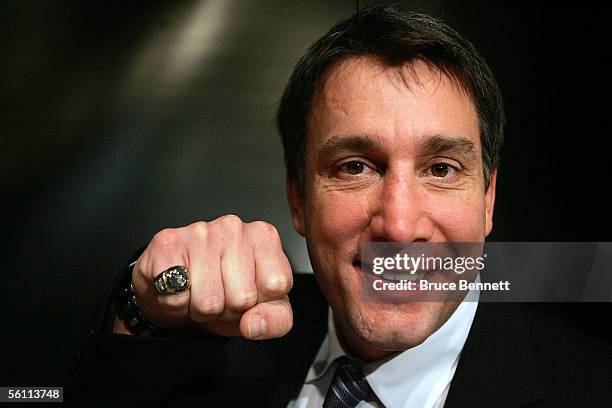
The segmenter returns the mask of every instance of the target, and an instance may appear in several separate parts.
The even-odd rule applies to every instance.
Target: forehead
[[[323,143],[329,137],[367,135],[389,142],[402,142],[403,146],[413,144],[408,142],[419,142],[426,137],[441,135],[463,136],[471,139],[476,146],[480,146],[477,114],[470,97],[456,81],[435,67],[422,61],[418,61],[399,67],[390,67],[373,57],[354,57],[342,61],[327,72],[320,87],[315,95],[309,121],[309,145]]]

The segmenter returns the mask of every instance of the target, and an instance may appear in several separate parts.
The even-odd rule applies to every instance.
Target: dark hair
[[[300,192],[304,192],[304,175],[306,140],[309,116],[315,94],[326,71],[335,64],[350,57],[365,56],[375,56],[388,66],[397,67],[418,60],[422,60],[436,67],[455,80],[469,95],[475,106],[478,117],[485,183],[487,189],[492,171],[498,167],[503,136],[504,114],[501,94],[490,69],[472,44],[447,25],[427,15],[403,11],[395,6],[371,6],[358,10],[355,14],[333,26],[330,31],[314,43],[297,63],[281,98],[276,118],[284,149],[285,162],[288,170],[297,180]]]

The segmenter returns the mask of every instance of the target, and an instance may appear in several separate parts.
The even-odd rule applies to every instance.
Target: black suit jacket
[[[66,394],[66,399],[75,406],[217,407],[252,406],[285,408],[290,400],[298,395],[306,375],[326,333],[328,307],[312,275],[296,275],[290,298],[294,311],[294,328],[281,339],[259,341],[211,336],[184,339],[146,338],[111,334],[115,311],[113,298],[119,279],[108,295],[105,306],[77,359],[74,382]],[[536,313],[520,305],[480,303],[448,394],[445,407],[587,407],[612,406],[612,356],[609,346],[585,336],[553,318]]]

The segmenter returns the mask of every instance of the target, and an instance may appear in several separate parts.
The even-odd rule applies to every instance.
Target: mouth
[[[352,261],[353,269],[359,277],[358,280],[361,282],[362,298],[369,301],[397,304],[402,304],[416,300],[422,295],[418,289],[410,292],[402,291],[378,291],[374,289],[377,285],[384,284],[396,284],[404,281],[415,282],[423,278],[423,273],[398,273],[397,271],[378,274],[373,272],[373,265],[363,261],[358,257]]]
[[[363,261],[358,257],[353,260],[352,266],[360,273],[364,274],[370,278],[379,279],[390,282],[405,281],[417,281],[426,278],[436,272],[435,270],[427,270],[421,269],[414,271],[385,271],[382,273],[374,273],[373,264]]]
[[[386,303],[405,303],[429,301],[440,302],[460,300],[465,293],[459,289],[459,280],[470,276],[456,273],[453,268],[442,261],[436,262],[441,259],[453,259],[463,253],[448,245],[432,245],[421,248],[401,248],[396,245],[387,247],[367,248],[354,254],[352,261],[353,274],[352,281],[360,289],[363,300]]]

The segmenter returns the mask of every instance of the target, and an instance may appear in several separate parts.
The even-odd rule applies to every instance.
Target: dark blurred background
[[[0,385],[62,385],[73,357],[110,279],[129,255],[160,229],[234,212],[246,220],[263,219],[278,226],[288,254],[297,270],[310,270],[303,240],[293,232],[285,199],[281,146],[273,122],[275,106],[292,68],[306,47],[337,20],[355,11],[355,1],[202,0],[133,2],[115,1],[3,1],[1,7],[1,94],[3,99],[1,169],[5,224],[2,245],[5,269],[2,273],[2,349]],[[474,43],[488,61],[503,90],[508,120],[507,135],[499,177],[493,241],[611,241],[611,177],[609,77],[610,39],[607,10],[583,3],[549,5],[463,1],[399,1],[400,6],[444,19]],[[602,319],[611,309],[600,305],[589,320]]]

